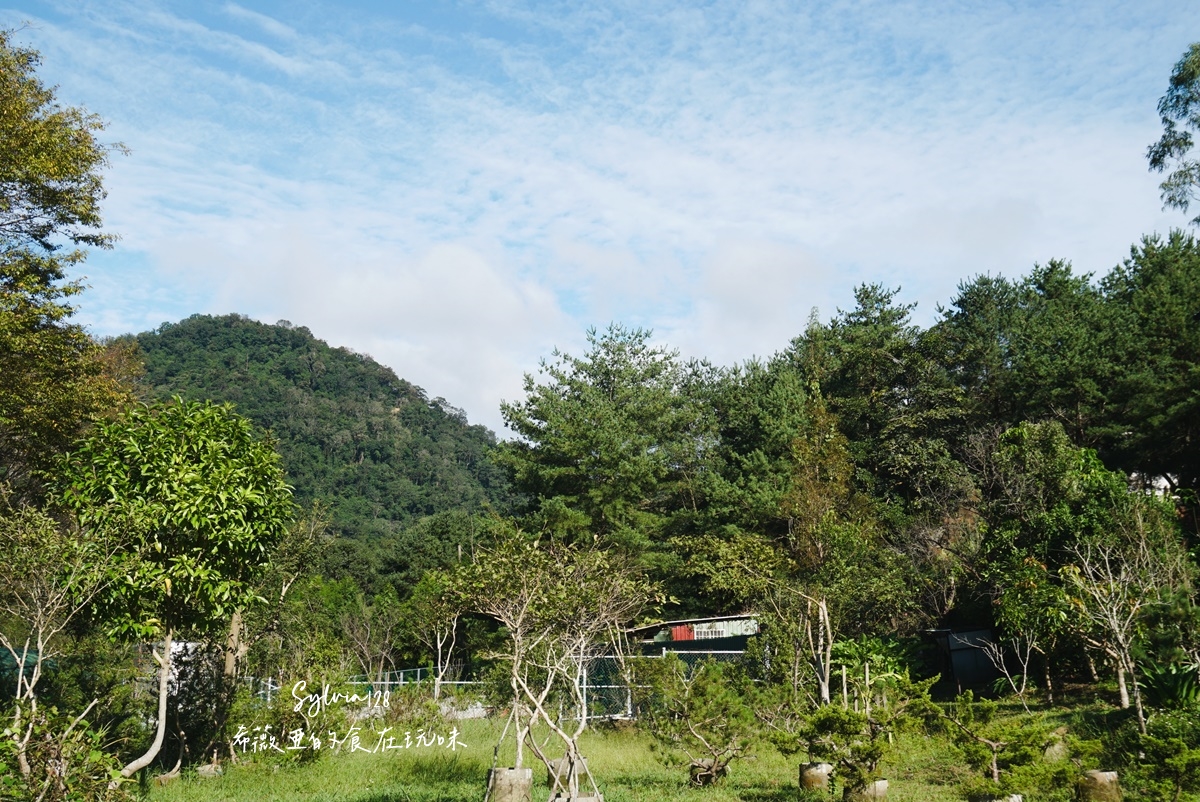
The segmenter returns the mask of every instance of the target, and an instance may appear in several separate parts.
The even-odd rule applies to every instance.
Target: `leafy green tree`
[[[790,475],[782,480],[782,489],[775,494],[776,515],[788,525],[774,537],[737,528],[674,541],[684,552],[692,554],[691,571],[703,578],[705,592],[724,595],[743,605],[752,605],[763,617],[765,648],[770,651],[774,677],[790,686],[794,700],[810,692],[817,704],[828,704],[831,698],[832,648],[838,635],[869,633],[904,626],[912,611],[911,585],[901,572],[905,560],[884,544],[870,503],[853,486],[854,466],[850,459],[848,442],[818,393],[805,397],[803,419],[790,444]]]
[[[1043,720],[1027,715],[1016,719],[1000,716],[998,704],[989,700],[975,701],[972,693],[968,691],[955,698],[954,702],[939,709],[931,720],[947,728],[963,750],[968,762],[984,775],[967,782],[963,790],[972,798],[1038,790],[1025,786],[1030,781],[1024,774],[1041,763],[1050,727]]]
[[[1042,663],[1044,687],[1047,702],[1053,703],[1054,699],[1051,672],[1051,656],[1060,642],[1069,636],[1073,610],[1066,593],[1046,565],[1031,557],[1018,558],[1014,555],[1012,559],[992,568],[988,575],[995,588],[993,603],[996,621],[1003,635],[1003,642],[989,642],[983,646],[984,653],[1005,678],[1027,712],[1026,692],[1028,687],[1031,658],[1038,655]],[[1013,671],[1009,665],[1014,658],[1019,666],[1019,672]]]
[[[349,578],[332,580],[315,573],[299,578],[279,606],[277,623],[272,625],[272,637],[261,637],[254,641],[247,654],[246,663],[248,673],[260,677],[273,676],[307,678],[312,682],[339,682],[360,671],[348,634],[342,630],[347,616],[359,603],[361,589]]]
[[[920,330],[909,321],[914,304],[895,304],[896,290],[888,290],[877,284],[864,284],[855,289],[855,307],[849,311],[842,311],[825,327],[812,321],[805,335],[793,342],[791,350],[793,359],[807,380],[820,388],[838,419],[839,427],[848,440],[854,465],[864,472],[859,481],[881,478],[879,459],[884,455],[883,438],[891,417],[908,399]]]
[[[1058,420],[1076,443],[1095,447],[1105,420],[1106,393],[1115,375],[1113,355],[1123,334],[1110,318],[1100,289],[1093,285],[1088,274],[1075,275],[1068,263],[1054,259],[1045,265],[1038,265],[1018,283],[983,275],[959,286],[959,292],[935,329],[944,350],[939,358],[960,387],[968,410],[970,429],[999,424],[1003,429],[1024,421]]]
[[[113,236],[101,233],[100,202],[105,196],[99,171],[106,166],[111,148],[96,138],[105,125],[100,118],[80,108],[58,106],[53,89],[43,85],[34,72],[41,59],[36,51],[12,44],[13,31],[0,31],[0,106],[5,111],[0,117],[0,232],[5,251],[36,249],[46,254],[57,250],[63,240],[75,245],[110,245]],[[62,276],[46,273],[47,283]]]
[[[357,594],[356,604],[343,611],[341,625],[364,676],[376,685],[382,685],[388,672],[396,670],[397,645],[404,630],[406,611],[392,586],[386,585],[369,602],[361,591]]]
[[[774,538],[787,538],[792,526],[784,502],[791,490],[796,466],[793,445],[808,424],[812,388],[788,361],[777,358],[765,363],[755,361],[709,376],[705,401],[711,410],[713,433],[709,457],[710,468],[702,475],[702,504],[695,525],[701,531],[730,527]]]
[[[1010,634],[1022,632],[1044,648],[1071,639],[1109,657],[1115,666],[1123,708],[1134,705],[1144,726],[1134,655],[1144,635],[1147,611],[1165,605],[1171,592],[1191,591],[1192,573],[1171,501],[1129,490],[1125,475],[1105,468],[1093,450],[1075,447],[1057,422],[1021,424],[1002,434],[983,482],[988,495],[984,510],[990,528],[984,545],[985,569],[998,609],[998,618]]]
[[[510,471],[514,485],[535,500],[535,518],[545,530],[572,537],[599,538],[602,543],[617,545],[640,557],[661,541],[669,513],[696,483],[698,457],[706,442],[698,426],[701,417],[685,392],[688,376],[676,353],[650,344],[650,332],[613,325],[604,332],[588,331],[589,352],[581,358],[555,351],[553,361],[541,363],[547,382],[539,385],[532,375],[525,375],[525,401],[502,404],[505,422],[521,438],[501,445],[495,458]]]
[[[255,603],[254,582],[265,568],[270,548],[283,535],[293,512],[291,493],[270,442],[257,435],[249,421],[233,413],[227,406],[176,401],[157,407],[139,406],[115,421],[98,425],[62,463],[56,493],[58,500],[77,515],[82,526],[104,528],[125,527],[136,539],[136,547],[117,554],[109,564],[110,579],[101,613],[115,635],[136,639],[161,639],[157,730],[148,751],[121,770],[125,778],[151,763],[161,747],[167,723],[167,699],[172,660],[172,642],[177,634],[205,638],[228,626],[233,613]]]
[[[0,738],[0,798],[7,800],[103,800],[107,802],[130,802],[137,798],[124,789],[111,787],[112,777],[120,771],[117,758],[106,749],[111,734],[85,719],[92,710],[91,706],[77,717],[66,716],[53,707],[40,709],[22,729],[27,734],[28,748],[22,747],[11,737]],[[24,772],[27,765],[32,770]]]
[[[1058,419],[1075,443],[1094,447],[1097,441],[1095,428],[1103,419],[1105,391],[1114,377],[1109,340],[1115,333],[1106,318],[1100,291],[1092,284],[1090,274],[1076,276],[1068,263],[1053,260],[1044,266],[1038,265],[1023,281],[1019,289],[1020,314],[1013,368],[1017,379],[1016,391],[1020,404],[1019,415],[1026,420]]]
[[[85,424],[124,402],[120,388],[106,376],[101,350],[80,327],[69,322],[73,310],[68,300],[83,289],[78,281],[64,283],[67,269],[85,258],[80,246],[110,247],[113,237],[101,231],[100,202],[104,196],[101,173],[113,148],[98,140],[104,122],[80,108],[59,106],[53,89],[42,84],[35,72],[40,60],[37,52],[12,43],[13,31],[0,31],[0,484],[9,486],[0,503],[24,503],[36,499],[40,491],[37,476],[79,433]]]
[[[1112,512],[1128,493],[1125,476],[1105,468],[1094,451],[1075,446],[1058,422],[1018,424],[1002,434],[988,463],[980,467],[986,496],[984,510],[991,527],[985,549],[992,563],[1031,557],[1055,570],[1060,567],[1067,548],[1081,539],[1100,537],[1112,524]]]
[[[1069,263],[1056,260],[1037,266],[1020,281],[982,275],[959,286],[959,292],[933,330],[943,349],[940,359],[961,390],[971,431],[999,425],[1003,430],[1025,421],[1057,420],[1076,444],[1098,447],[1109,415],[1109,393],[1117,375],[1118,355],[1130,348],[1125,324],[1114,316],[1115,308],[1105,303],[1104,291],[1092,283],[1090,275],[1075,275]],[[960,440],[955,452],[961,454],[965,444]]]
[[[238,665],[258,641],[270,634],[278,634],[285,606],[291,591],[303,579],[318,573],[321,558],[329,542],[328,530],[329,524],[326,508],[318,503],[302,511],[271,549],[267,567],[258,580],[254,593],[265,601],[247,611],[235,611],[225,645],[223,674],[227,681],[232,681],[238,674]],[[250,613],[249,619],[244,615]]]
[[[704,578],[706,591],[725,593],[758,611],[764,632],[754,642],[755,652],[762,655],[767,666],[766,677],[787,687],[791,704],[799,704],[807,697],[819,704],[829,704],[832,669],[832,648],[837,632],[831,613],[828,588],[814,578],[797,576],[794,566],[780,546],[760,536],[738,532],[731,536],[698,538],[694,544],[693,570]]]
[[[406,621],[411,633],[434,659],[434,700],[440,699],[442,684],[446,679],[457,644],[461,618],[467,609],[467,600],[458,585],[453,574],[438,570],[430,570],[424,575],[415,587],[407,605]]]
[[[1200,244],[1193,238],[1175,230],[1166,240],[1147,236],[1124,263],[1107,276],[1102,284],[1111,327],[1121,332],[1125,340],[1114,381],[1107,395],[1111,409],[1101,448],[1107,460],[1130,472],[1165,479],[1175,492],[1200,493],[1200,457],[1195,444],[1200,437]]]
[[[938,307],[942,318],[936,325],[942,350],[939,357],[962,390],[970,427],[974,429],[985,422],[1014,422],[1020,419],[1015,404],[1013,361],[1019,302],[1018,284],[1000,276],[981,275],[959,284],[957,294],[948,307]]]
[[[26,291],[22,276],[0,266],[0,507],[36,503],[41,499],[44,474],[90,422],[106,417],[132,400],[131,391],[108,373],[104,349],[93,341],[81,327],[66,322],[73,309],[60,302],[62,287]]]
[[[1200,161],[1188,157],[1194,143],[1193,132],[1200,128],[1200,43],[1193,43],[1176,64],[1170,77],[1168,89],[1157,105],[1164,131],[1159,141],[1150,146],[1147,153],[1150,169],[1161,173],[1170,170],[1165,181],[1161,185],[1164,207],[1174,207],[1186,212],[1196,196],[1196,189],[1200,182]],[[1200,216],[1190,222],[1200,225]]]
[[[1106,469],[1093,450],[1075,447],[1059,422],[1021,423],[1000,435],[991,456],[980,465],[980,480],[985,496],[982,509],[988,527],[981,547],[980,576],[984,583],[980,589],[994,600],[993,612],[1007,636],[1023,642],[1028,649],[1042,653],[1045,663],[1052,662],[1049,651],[1074,642],[1113,658],[1123,699],[1127,697],[1126,666],[1118,659],[1108,639],[1080,625],[1079,613],[1066,601],[1060,571],[1069,564],[1071,551],[1080,543],[1099,543],[1122,526],[1121,511],[1131,498],[1124,475]],[[1043,679],[1050,684],[1048,669]]]
[[[1097,634],[1117,665],[1124,706],[1128,706],[1123,679],[1128,675],[1140,732],[1145,736],[1147,724],[1134,656],[1143,634],[1143,619],[1148,609],[1163,603],[1166,590],[1192,589],[1195,569],[1183,547],[1171,503],[1143,494],[1128,494],[1113,511],[1113,526],[1100,536],[1076,541],[1069,549],[1070,563],[1060,569],[1077,612],[1080,628]]]
[[[1139,773],[1145,776],[1147,788],[1156,798],[1169,799],[1173,802],[1197,798],[1200,793],[1200,722],[1194,713],[1179,711],[1156,715],[1148,725],[1148,731],[1140,737],[1141,756]]]
[[[881,704],[858,710],[836,704],[824,706],[812,713],[791,744],[783,743],[784,751],[793,752],[802,747],[812,760],[832,763],[848,792],[860,791],[880,777],[880,764],[889,751],[892,734],[929,715],[933,708],[929,698],[929,690],[936,678],[918,682],[901,678],[895,693]]]

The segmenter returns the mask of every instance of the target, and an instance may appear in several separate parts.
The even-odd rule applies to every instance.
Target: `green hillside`
[[[367,356],[317,340],[307,328],[285,322],[269,326],[238,315],[215,316],[196,315],[136,336],[147,369],[143,381],[148,393],[156,398],[208,399],[232,402],[238,411],[274,434],[299,501],[322,500],[330,505],[335,528],[343,535],[367,540],[394,534],[423,517],[450,510],[476,511],[487,505],[505,508],[510,494],[502,472],[487,458],[496,436],[483,426],[468,424],[464,413],[440,398],[430,400],[423,391]]]

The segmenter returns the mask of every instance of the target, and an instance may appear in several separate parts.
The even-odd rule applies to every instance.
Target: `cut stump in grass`
[[[869,802],[873,800],[886,799],[888,787],[888,780],[876,780],[859,789],[845,789],[843,797],[846,802]]]
[[[489,775],[488,802],[532,802],[532,768],[493,768]]]
[[[1092,770],[1085,773],[1078,783],[1078,795],[1081,802],[1121,802],[1123,797],[1119,785],[1117,772]]]
[[[811,789],[829,790],[833,767],[830,763],[818,763],[801,764],[799,771],[799,784],[802,789]]]

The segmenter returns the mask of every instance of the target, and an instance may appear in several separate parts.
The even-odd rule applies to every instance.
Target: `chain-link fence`
[[[580,678],[581,696],[585,701],[586,709],[583,713],[588,720],[635,717],[632,691],[621,672],[619,662],[613,656],[598,656],[587,665]],[[684,651],[677,651],[663,648],[661,652],[641,656],[648,658],[663,658],[669,655],[677,656],[691,671],[703,661],[740,662],[745,654],[740,651],[711,651],[692,649]]]

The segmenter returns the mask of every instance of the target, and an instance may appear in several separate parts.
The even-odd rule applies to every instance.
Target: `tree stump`
[[[531,802],[532,794],[532,768],[497,768],[490,771],[489,778],[489,787],[488,796],[489,802]]]
[[[830,786],[830,780],[833,770],[833,765],[826,763],[808,763],[800,765],[799,774],[799,784],[801,789],[813,789],[828,790]]]
[[[873,800],[885,799],[887,795],[888,785],[888,781],[880,779],[868,784],[864,788],[858,789],[845,789],[843,796],[844,802],[869,802]]]
[[[1085,773],[1078,783],[1078,795],[1080,802],[1121,802],[1123,797],[1119,785],[1117,772],[1092,770]]]

